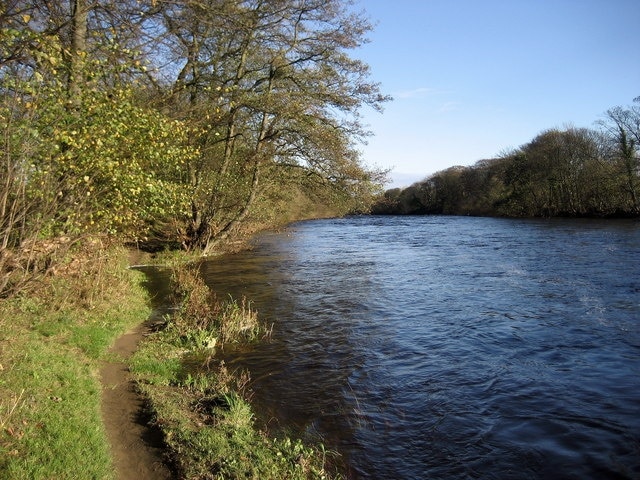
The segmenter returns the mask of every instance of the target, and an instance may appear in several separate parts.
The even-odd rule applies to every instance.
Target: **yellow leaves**
[[[25,24],[29,23],[31,19],[31,15],[27,14],[23,14],[22,17],[22,19]]]
[[[88,228],[115,232],[138,231],[159,216],[177,216],[189,211],[188,178],[187,164],[198,156],[197,147],[189,145],[196,129],[184,122],[172,120],[159,111],[137,106],[127,88],[108,91],[92,90],[84,99],[79,114],[69,112],[64,102],[66,91],[65,85],[52,82],[51,65],[59,61],[55,49],[46,49],[38,59],[38,64],[43,67],[18,90],[25,93],[20,97],[25,129],[33,132],[34,153],[30,160],[34,174],[30,188],[38,195],[45,195],[61,206],[62,216],[71,219],[72,214],[76,215],[69,223],[79,229]],[[37,115],[24,113],[33,108]]]

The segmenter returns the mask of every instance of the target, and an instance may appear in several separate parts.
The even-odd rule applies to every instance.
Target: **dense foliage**
[[[374,213],[395,214],[424,214],[489,215],[523,217],[574,216],[640,216],[640,97],[628,108],[617,107],[608,111],[598,130],[569,128],[564,130],[553,129],[542,132],[530,142],[513,151],[494,159],[482,160],[469,167],[451,167],[405,189],[395,189],[385,192],[374,208]]]
[[[22,255],[26,247],[49,239],[90,234],[108,234],[126,241],[168,243],[209,253],[218,242],[252,222],[266,224],[328,212],[336,214],[367,207],[381,186],[385,174],[362,165],[356,146],[367,134],[357,118],[363,105],[379,110],[387,99],[369,79],[369,67],[348,54],[363,43],[371,26],[362,14],[351,12],[349,2],[338,0],[252,0],[158,1],[68,0],[59,2],[10,0],[0,7],[0,204],[0,294],[16,286],[34,270],[34,258]]]

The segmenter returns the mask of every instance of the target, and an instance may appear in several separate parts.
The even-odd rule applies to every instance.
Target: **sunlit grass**
[[[70,257],[67,271],[49,278],[37,288],[0,303],[0,479],[69,479],[82,478],[111,479],[115,477],[109,446],[100,411],[101,389],[98,373],[100,362],[117,336],[146,319],[149,313],[144,292],[138,283],[141,279],[138,274],[126,270],[126,251],[102,248],[94,247],[74,252],[79,257]]]
[[[75,267],[64,274],[50,278],[42,287],[0,303],[0,479],[114,479],[115,474],[100,410],[101,392],[98,370],[115,338],[149,317],[146,296],[139,284],[139,274],[126,269],[126,252],[102,249],[97,252],[79,252],[84,261],[71,260]],[[325,478],[324,451],[289,439],[275,439],[256,428],[248,393],[249,376],[245,373],[231,371],[215,357],[215,349],[228,343],[260,340],[271,333],[258,320],[258,315],[246,301],[218,300],[198,278],[188,277],[177,292],[185,298],[178,315],[168,320],[165,329],[149,337],[132,358],[131,366],[157,424],[163,431],[168,450],[183,478],[255,478],[290,479]]]

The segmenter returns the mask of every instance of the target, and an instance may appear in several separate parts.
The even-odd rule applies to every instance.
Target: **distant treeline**
[[[608,111],[604,120],[598,122],[598,129],[574,128],[548,130],[541,133],[530,142],[513,151],[492,159],[481,160],[471,167],[456,166],[437,173],[405,189],[396,188],[386,191],[373,209],[374,214],[436,214],[525,217],[569,216],[574,217],[634,217],[640,214],[640,96],[630,108],[617,107]]]

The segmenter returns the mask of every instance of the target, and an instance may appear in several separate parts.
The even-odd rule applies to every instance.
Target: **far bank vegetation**
[[[407,188],[388,190],[374,207],[374,214],[437,214],[524,217],[640,217],[640,96],[631,106],[610,108],[595,129],[578,128],[550,129],[539,134],[530,142],[497,158],[482,160],[469,167],[453,167],[437,173]]]

